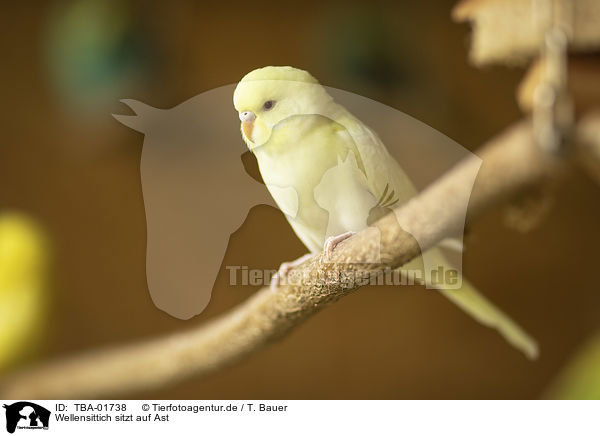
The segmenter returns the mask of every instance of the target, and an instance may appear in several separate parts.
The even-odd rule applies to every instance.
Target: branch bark
[[[339,273],[367,274],[386,268],[401,266],[441,240],[458,232],[463,227],[461,205],[452,200],[472,188],[471,175],[481,162],[475,155],[463,161],[420,194],[391,214],[384,217],[376,224],[380,234],[376,238],[372,226],[340,244],[334,252],[330,262],[324,262],[321,256],[314,256],[292,271],[310,279],[297,286],[282,286],[275,290],[263,288],[239,306],[198,328],[138,343],[95,351],[47,364],[15,374],[5,381],[0,396],[7,398],[81,398],[117,396],[135,391],[157,389],[193,376],[207,375],[254,353],[269,343],[284,336],[293,328],[327,305],[354,291],[359,286],[348,286],[339,280],[324,280]],[[546,154],[534,143],[530,121],[526,120],[516,124],[481,148],[478,155],[483,159],[470,199],[467,221],[472,221],[490,208],[501,203],[512,195],[556,174],[565,161],[560,157]],[[375,265],[366,263],[381,248],[389,262]],[[592,120],[595,125],[600,125],[600,115]],[[402,222],[405,230],[398,227],[397,222]]]

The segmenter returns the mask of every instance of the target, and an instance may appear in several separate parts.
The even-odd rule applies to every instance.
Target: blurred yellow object
[[[577,399],[581,400],[590,399],[600,400],[600,333],[598,333],[582,346],[569,361],[565,368],[561,372],[559,376],[550,387],[544,397],[550,399]]]
[[[45,291],[47,278],[48,253],[46,240],[39,226],[31,218],[19,213],[12,212],[0,214],[0,372],[36,350],[44,335],[42,331],[47,305],[47,296]]]

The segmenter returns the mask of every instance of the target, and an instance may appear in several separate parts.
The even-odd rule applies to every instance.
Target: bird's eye
[[[263,108],[264,110],[268,110],[272,109],[275,105],[276,102],[273,100],[268,100],[263,104]]]

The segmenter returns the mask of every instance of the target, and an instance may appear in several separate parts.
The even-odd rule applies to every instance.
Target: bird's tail
[[[426,279],[427,287],[432,287],[437,289],[450,300],[483,325],[496,329],[512,346],[521,351],[530,359],[536,359],[538,355],[538,346],[535,340],[507,315],[493,304],[479,292],[473,285],[463,278],[461,287],[457,289],[449,289],[443,285],[436,285],[431,283],[430,278]],[[435,248],[425,254],[429,265],[441,266],[445,269],[452,268],[439,249]],[[422,267],[422,259],[418,259],[420,262]],[[429,277],[426,273],[424,277]]]

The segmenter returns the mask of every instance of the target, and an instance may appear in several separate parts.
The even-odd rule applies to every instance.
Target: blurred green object
[[[600,333],[598,333],[582,347],[577,352],[574,358],[571,359],[544,396],[549,399],[600,399]]]
[[[134,17],[127,2],[88,0],[74,0],[59,3],[49,18],[45,43],[46,57],[53,85],[61,97],[61,101],[68,104],[78,115],[82,109],[89,112],[107,112],[114,103],[132,90],[150,72],[149,63],[152,46],[148,35],[139,24],[139,17]]]
[[[23,214],[12,212],[0,213],[0,371],[17,363],[22,359],[33,354],[41,344],[45,335],[44,328],[48,297],[47,293],[48,263],[48,245],[44,235],[37,223]]]
[[[404,62],[403,48],[401,44],[403,40],[394,34],[381,8],[367,3],[344,6],[342,11],[337,8],[333,8],[327,13],[323,13],[320,29],[321,34],[320,41],[324,42],[316,47],[321,51],[324,64],[330,65],[335,69],[336,75],[381,89],[386,92],[406,84],[409,79],[410,71],[410,65]]]

